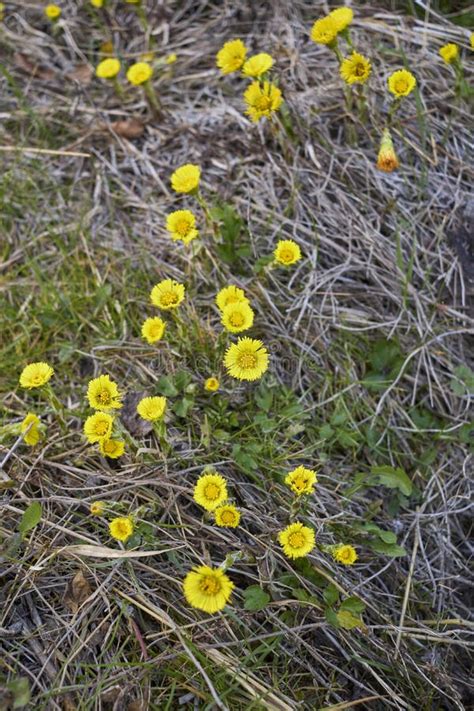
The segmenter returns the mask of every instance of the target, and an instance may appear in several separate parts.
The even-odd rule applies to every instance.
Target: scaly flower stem
[[[144,85],[144,89],[150,108],[157,118],[162,114],[162,107],[159,98],[154,90],[151,82],[147,81]]]

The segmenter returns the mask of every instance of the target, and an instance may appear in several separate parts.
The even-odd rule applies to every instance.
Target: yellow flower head
[[[22,422],[20,426],[20,430],[23,435],[24,442],[29,446],[35,446],[39,441],[40,437],[40,433],[38,427],[40,424],[40,419],[33,413],[28,413]]]
[[[244,63],[246,57],[247,49],[241,39],[237,39],[225,43],[216,55],[216,63],[222,74],[228,74],[236,71],[240,69]]]
[[[318,20],[313,24],[311,32],[311,39],[318,44],[329,45],[333,44],[336,40],[338,32],[338,24],[331,15]]]
[[[216,303],[220,311],[223,311],[225,307],[230,304],[243,303],[248,303],[248,300],[243,290],[233,285],[228,285],[230,286],[225,287],[219,291],[216,297]]]
[[[205,382],[204,386],[205,390],[210,392],[214,392],[218,390],[220,386],[219,380],[217,378],[213,377],[209,377]]]
[[[350,56],[345,58],[340,65],[340,73],[343,80],[350,85],[356,83],[365,83],[369,77],[371,72],[371,65],[369,60],[365,57],[357,52],[353,52]]]
[[[165,397],[159,396],[153,397],[146,397],[140,400],[136,409],[141,418],[148,421],[155,421],[161,419],[165,412],[167,401]]]
[[[117,517],[112,520],[109,524],[109,532],[111,536],[115,539],[124,542],[132,535],[134,528],[133,520],[129,517]]]
[[[458,58],[459,54],[459,46],[453,43],[449,43],[440,48],[439,53],[442,58],[446,64],[451,64],[455,62]]]
[[[99,442],[99,449],[101,454],[108,458],[112,459],[116,459],[120,457],[124,454],[125,448],[125,442],[121,440],[106,439]]]
[[[336,26],[338,32],[343,32],[351,23],[353,19],[353,9],[346,7],[341,7],[333,10],[329,13],[329,17],[333,20]]]
[[[471,49],[474,49],[474,32],[472,32],[470,36],[470,41]]]
[[[102,8],[104,4],[104,0],[90,0],[91,5],[97,8]]]
[[[220,506],[214,511],[215,521],[218,527],[227,527],[234,528],[238,526],[240,521],[241,515],[237,508],[230,504],[225,504]]]
[[[36,362],[26,366],[23,370],[20,376],[19,382],[22,387],[30,389],[44,386],[50,379],[54,373],[54,369],[45,362]]]
[[[221,323],[227,331],[234,333],[239,333],[249,329],[253,325],[254,313],[248,302],[239,302],[234,304],[230,304],[225,307],[222,312]]]
[[[145,62],[137,62],[129,67],[126,74],[126,77],[129,82],[134,85],[140,85],[150,80],[152,76],[153,72],[151,65]]]
[[[165,64],[170,65],[177,61],[177,56],[175,53],[171,53],[165,57]]]
[[[111,57],[101,61],[96,68],[96,76],[103,79],[111,79],[117,76],[120,71],[121,67],[120,61],[115,58]]]
[[[301,251],[298,244],[291,240],[280,240],[277,245],[276,249],[274,251],[274,257],[276,262],[282,265],[287,266],[292,265],[301,259]]]
[[[171,185],[174,191],[178,193],[191,193],[198,190],[201,172],[200,166],[193,164],[185,164],[174,171],[171,177]]]
[[[163,310],[170,310],[178,307],[184,299],[185,291],[185,286],[171,279],[166,279],[155,285],[152,290],[150,296],[152,304]]]
[[[269,117],[278,110],[283,101],[280,89],[273,83],[266,81],[262,82],[258,81],[254,81],[249,86],[244,93],[244,100],[248,108],[245,112],[253,122],[257,122],[264,117]]]
[[[208,511],[214,511],[220,505],[225,502],[228,497],[226,481],[219,473],[209,473],[201,475],[198,479],[194,488],[193,497],[197,504],[198,504]]]
[[[187,244],[199,236],[199,232],[195,227],[196,219],[193,213],[188,210],[180,210],[170,213],[167,217],[166,228],[174,241],[180,240]]]
[[[84,433],[90,443],[94,443],[99,442],[104,439],[109,439],[112,434],[113,424],[114,418],[109,414],[102,412],[97,412],[87,418],[84,424]]]
[[[104,512],[105,506],[105,502],[101,501],[95,501],[90,504],[89,510],[92,515],[96,516],[100,516]]]
[[[332,551],[332,555],[335,560],[345,565],[352,565],[356,561],[358,557],[355,548],[351,545],[348,544],[336,546]]]
[[[392,172],[399,167],[399,162],[395,152],[393,143],[389,129],[384,129],[378,155],[377,166],[378,169],[385,172]]]
[[[306,556],[315,547],[315,535],[314,530],[304,525],[299,521],[288,526],[278,534],[278,539],[286,556],[291,559],[294,559]]]
[[[254,55],[247,60],[243,66],[242,71],[245,76],[253,78],[258,78],[270,70],[273,65],[273,58],[268,53],[261,53]]]
[[[240,380],[254,381],[258,379],[265,373],[268,368],[269,359],[268,352],[262,341],[249,338],[239,338],[238,342],[230,346],[227,350],[224,359],[224,364],[229,374],[233,377]]]
[[[416,80],[413,74],[407,70],[401,69],[403,70],[398,70],[391,74],[388,80],[388,87],[390,92],[397,98],[408,96],[416,86]]]
[[[317,481],[317,476],[315,470],[308,469],[303,466],[299,466],[287,474],[285,478],[285,484],[287,484],[293,492],[300,496],[304,494],[311,494]]]
[[[234,585],[228,577],[222,570],[213,568],[206,566],[200,566],[189,572],[186,576],[183,582],[183,590],[187,603],[195,608],[210,614],[213,614],[223,609],[226,605],[230,598]]]
[[[110,41],[104,41],[100,46],[99,51],[101,54],[106,55],[112,55],[114,51],[114,47],[112,42]]]
[[[87,396],[90,407],[97,410],[108,411],[122,408],[121,397],[122,397],[115,382],[111,380],[109,375],[102,375],[90,381],[88,385]]]
[[[141,332],[142,337],[150,344],[154,344],[162,338],[166,327],[166,323],[162,319],[158,317],[151,318],[147,318],[142,325]]]
[[[45,6],[44,11],[45,16],[49,19],[53,21],[58,19],[60,17],[61,13],[61,8],[58,6],[54,4],[49,4]]]

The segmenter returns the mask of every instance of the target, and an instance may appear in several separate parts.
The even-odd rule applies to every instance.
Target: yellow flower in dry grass
[[[45,386],[54,374],[54,370],[50,365],[45,362],[36,362],[26,366],[23,370],[20,376],[19,382],[22,387],[29,389]]]
[[[398,70],[392,73],[388,79],[388,86],[389,90],[395,97],[400,98],[408,95],[412,92],[416,85],[416,79],[410,71],[403,69],[402,70]]]
[[[341,76],[346,83],[350,85],[356,83],[365,83],[369,77],[371,72],[371,65],[369,60],[365,57],[357,52],[353,52],[350,56],[345,58],[340,65],[340,72]]]
[[[109,524],[109,532],[111,536],[115,539],[119,541],[125,542],[132,535],[134,528],[133,520],[129,517],[117,517],[112,520]]]
[[[104,512],[105,506],[105,502],[101,501],[95,501],[90,504],[90,506],[89,510],[92,515],[96,516],[100,516]]]
[[[474,32],[472,32],[470,36],[470,41],[471,49],[474,49]]]
[[[332,550],[332,555],[335,560],[345,565],[352,565],[358,558],[355,548],[352,545],[346,544],[337,546]]]
[[[284,553],[288,558],[293,559],[299,558],[308,555],[315,546],[315,535],[314,530],[299,522],[288,525],[284,530],[279,533],[278,538],[279,542],[283,548]]]
[[[183,590],[187,603],[195,608],[210,614],[213,614],[221,610],[225,607],[231,596],[234,585],[228,577],[222,570],[213,568],[206,566],[199,566],[188,573],[183,582]]]
[[[439,53],[441,57],[446,64],[452,64],[458,59],[459,55],[459,46],[453,43],[449,43],[440,48]]]
[[[199,232],[196,228],[196,219],[194,214],[188,210],[179,210],[171,213],[167,216],[166,227],[173,241],[183,241],[186,245],[199,236]]]
[[[38,428],[40,424],[40,419],[33,413],[28,413],[22,422],[20,427],[20,431],[23,435],[23,439],[25,443],[29,446],[34,446],[39,442],[40,438],[40,432]]]
[[[101,61],[96,68],[96,77],[104,79],[112,79],[116,77],[120,71],[121,67],[120,61],[115,58],[111,57]]]
[[[234,304],[230,304],[225,307],[222,312],[221,323],[227,331],[234,333],[239,333],[249,329],[253,325],[254,317],[254,313],[248,302],[239,302]]]
[[[146,62],[137,62],[129,67],[126,74],[127,80],[132,84],[137,86],[145,83],[151,79],[153,72],[151,65]]]
[[[185,291],[185,286],[171,279],[166,279],[155,285],[152,290],[150,296],[152,304],[163,310],[170,310],[178,307],[184,299]]]
[[[193,497],[197,504],[198,504],[208,511],[214,511],[220,505],[225,502],[228,497],[226,480],[219,473],[208,473],[200,476],[197,481],[194,488]]]
[[[382,171],[387,172],[392,172],[399,167],[399,162],[395,152],[391,135],[389,129],[384,129],[377,160],[377,168]]]
[[[96,8],[102,8],[104,4],[104,0],[90,0],[91,5],[95,7]]]
[[[165,57],[165,64],[170,65],[176,62],[177,58],[177,56],[175,53],[171,53]]]
[[[242,71],[245,76],[253,78],[258,78],[270,70],[273,65],[273,58],[267,53],[259,53],[249,58],[243,65]]]
[[[274,251],[274,255],[275,261],[279,264],[286,266],[292,265],[301,259],[301,251],[299,245],[295,242],[291,240],[280,240],[277,245],[276,249]]]
[[[121,394],[118,389],[117,384],[111,379],[109,375],[102,375],[90,381],[88,385],[87,396],[90,405],[93,409],[107,411],[122,408],[121,398]]]
[[[198,190],[201,172],[200,166],[193,164],[185,164],[174,171],[171,177],[171,186],[176,193],[191,193]]]
[[[44,9],[44,13],[47,18],[52,21],[56,20],[60,17],[61,13],[61,8],[55,4],[47,4]]]
[[[99,446],[100,453],[106,457],[112,459],[116,459],[120,457],[124,454],[125,448],[125,442],[121,440],[107,439],[100,441]]]
[[[338,32],[343,32],[351,23],[353,19],[353,10],[348,7],[341,7],[333,10],[329,13],[329,17],[332,19],[336,26]]]
[[[336,42],[338,31],[338,24],[331,16],[327,16],[318,20],[313,24],[311,32],[311,38],[316,44],[330,45]]]
[[[152,318],[147,318],[142,325],[141,332],[142,337],[150,344],[153,344],[159,341],[163,336],[165,331],[166,325],[165,321],[158,317],[154,317]]]
[[[220,386],[219,380],[217,378],[213,377],[209,377],[205,382],[204,387],[206,391],[210,392],[214,392],[218,390]]]
[[[233,377],[240,380],[253,381],[258,379],[265,373],[268,368],[269,360],[268,352],[263,343],[259,340],[248,338],[240,338],[236,344],[232,344],[227,350],[224,359],[224,364],[229,374]]]
[[[317,482],[317,476],[315,470],[308,469],[303,466],[299,466],[287,474],[285,478],[285,484],[287,484],[293,492],[300,496],[304,494],[311,494],[314,490],[314,486]]]
[[[253,81],[244,93],[244,100],[248,108],[244,111],[254,123],[265,117],[271,117],[280,107],[283,101],[280,89],[273,83],[266,81],[263,82]]]
[[[238,526],[240,521],[241,515],[237,508],[231,504],[224,504],[216,509],[214,513],[216,525],[220,527],[227,527],[234,528]]]
[[[248,303],[248,300],[243,290],[240,288],[233,285],[228,285],[230,286],[225,287],[219,291],[216,297],[216,303],[220,311],[223,311],[225,307],[230,304],[241,303]]]
[[[222,74],[228,74],[239,70],[244,63],[246,57],[247,49],[241,39],[237,39],[225,43],[216,56],[216,63]]]
[[[114,418],[109,414],[102,412],[97,412],[87,418],[84,424],[84,433],[90,443],[94,443],[99,442],[104,439],[111,439]]]
[[[162,418],[165,412],[167,401],[165,397],[159,396],[152,397],[146,397],[139,401],[136,409],[141,418],[148,421],[156,421]]]

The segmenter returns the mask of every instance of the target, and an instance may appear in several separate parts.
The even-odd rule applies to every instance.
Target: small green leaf
[[[389,488],[395,488],[401,491],[404,495],[409,496],[411,495],[413,488],[412,482],[406,473],[400,468],[396,468],[386,465],[382,466],[374,466],[370,469],[372,474],[378,477],[378,483]]]
[[[355,628],[360,628],[365,627],[364,623],[350,611],[346,609],[340,609],[336,614],[339,625],[344,629],[349,630]]]
[[[30,688],[30,683],[27,677],[19,677],[9,682],[7,685],[8,690],[13,694],[13,709],[18,709],[23,708],[29,704],[31,695]]]
[[[368,542],[368,546],[374,551],[381,554],[386,555],[392,558],[401,557],[407,555],[406,549],[397,544],[391,543],[386,543],[382,541],[378,540],[373,540]]]
[[[194,405],[194,400],[186,398],[184,398],[176,402],[173,408],[173,412],[179,417],[183,418],[187,416],[189,409]]]
[[[319,428],[319,437],[323,440],[327,440],[331,438],[334,433],[334,429],[328,424],[324,425]]]
[[[339,628],[340,626],[337,613],[329,607],[324,610],[325,617],[328,623],[332,626],[336,628]]]
[[[339,592],[335,585],[331,583],[323,592],[323,598],[327,605],[333,605],[338,601],[339,597]]]
[[[42,507],[40,502],[32,502],[27,508],[23,514],[22,518],[19,525],[19,532],[23,538],[28,531],[32,529],[40,522],[42,515]]]
[[[243,594],[244,596],[244,609],[251,611],[259,611],[264,609],[270,601],[270,596],[258,585],[252,585],[245,589]]]
[[[180,391],[185,390],[186,386],[191,382],[191,376],[188,372],[184,371],[180,371],[175,375],[174,380],[174,384],[177,390]]]
[[[353,596],[354,597],[349,597],[341,603],[339,610],[342,611],[348,611],[356,615],[361,614],[365,609],[365,604],[360,598]]]
[[[179,394],[178,390],[175,386],[172,380],[169,376],[163,376],[159,379],[157,387],[158,391],[161,395],[169,397],[173,397]]]

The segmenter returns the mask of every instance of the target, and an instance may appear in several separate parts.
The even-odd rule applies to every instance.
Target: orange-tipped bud
[[[392,172],[399,167],[399,162],[395,152],[391,135],[390,130],[386,128],[383,132],[382,138],[378,155],[377,166],[378,169],[385,172]]]

